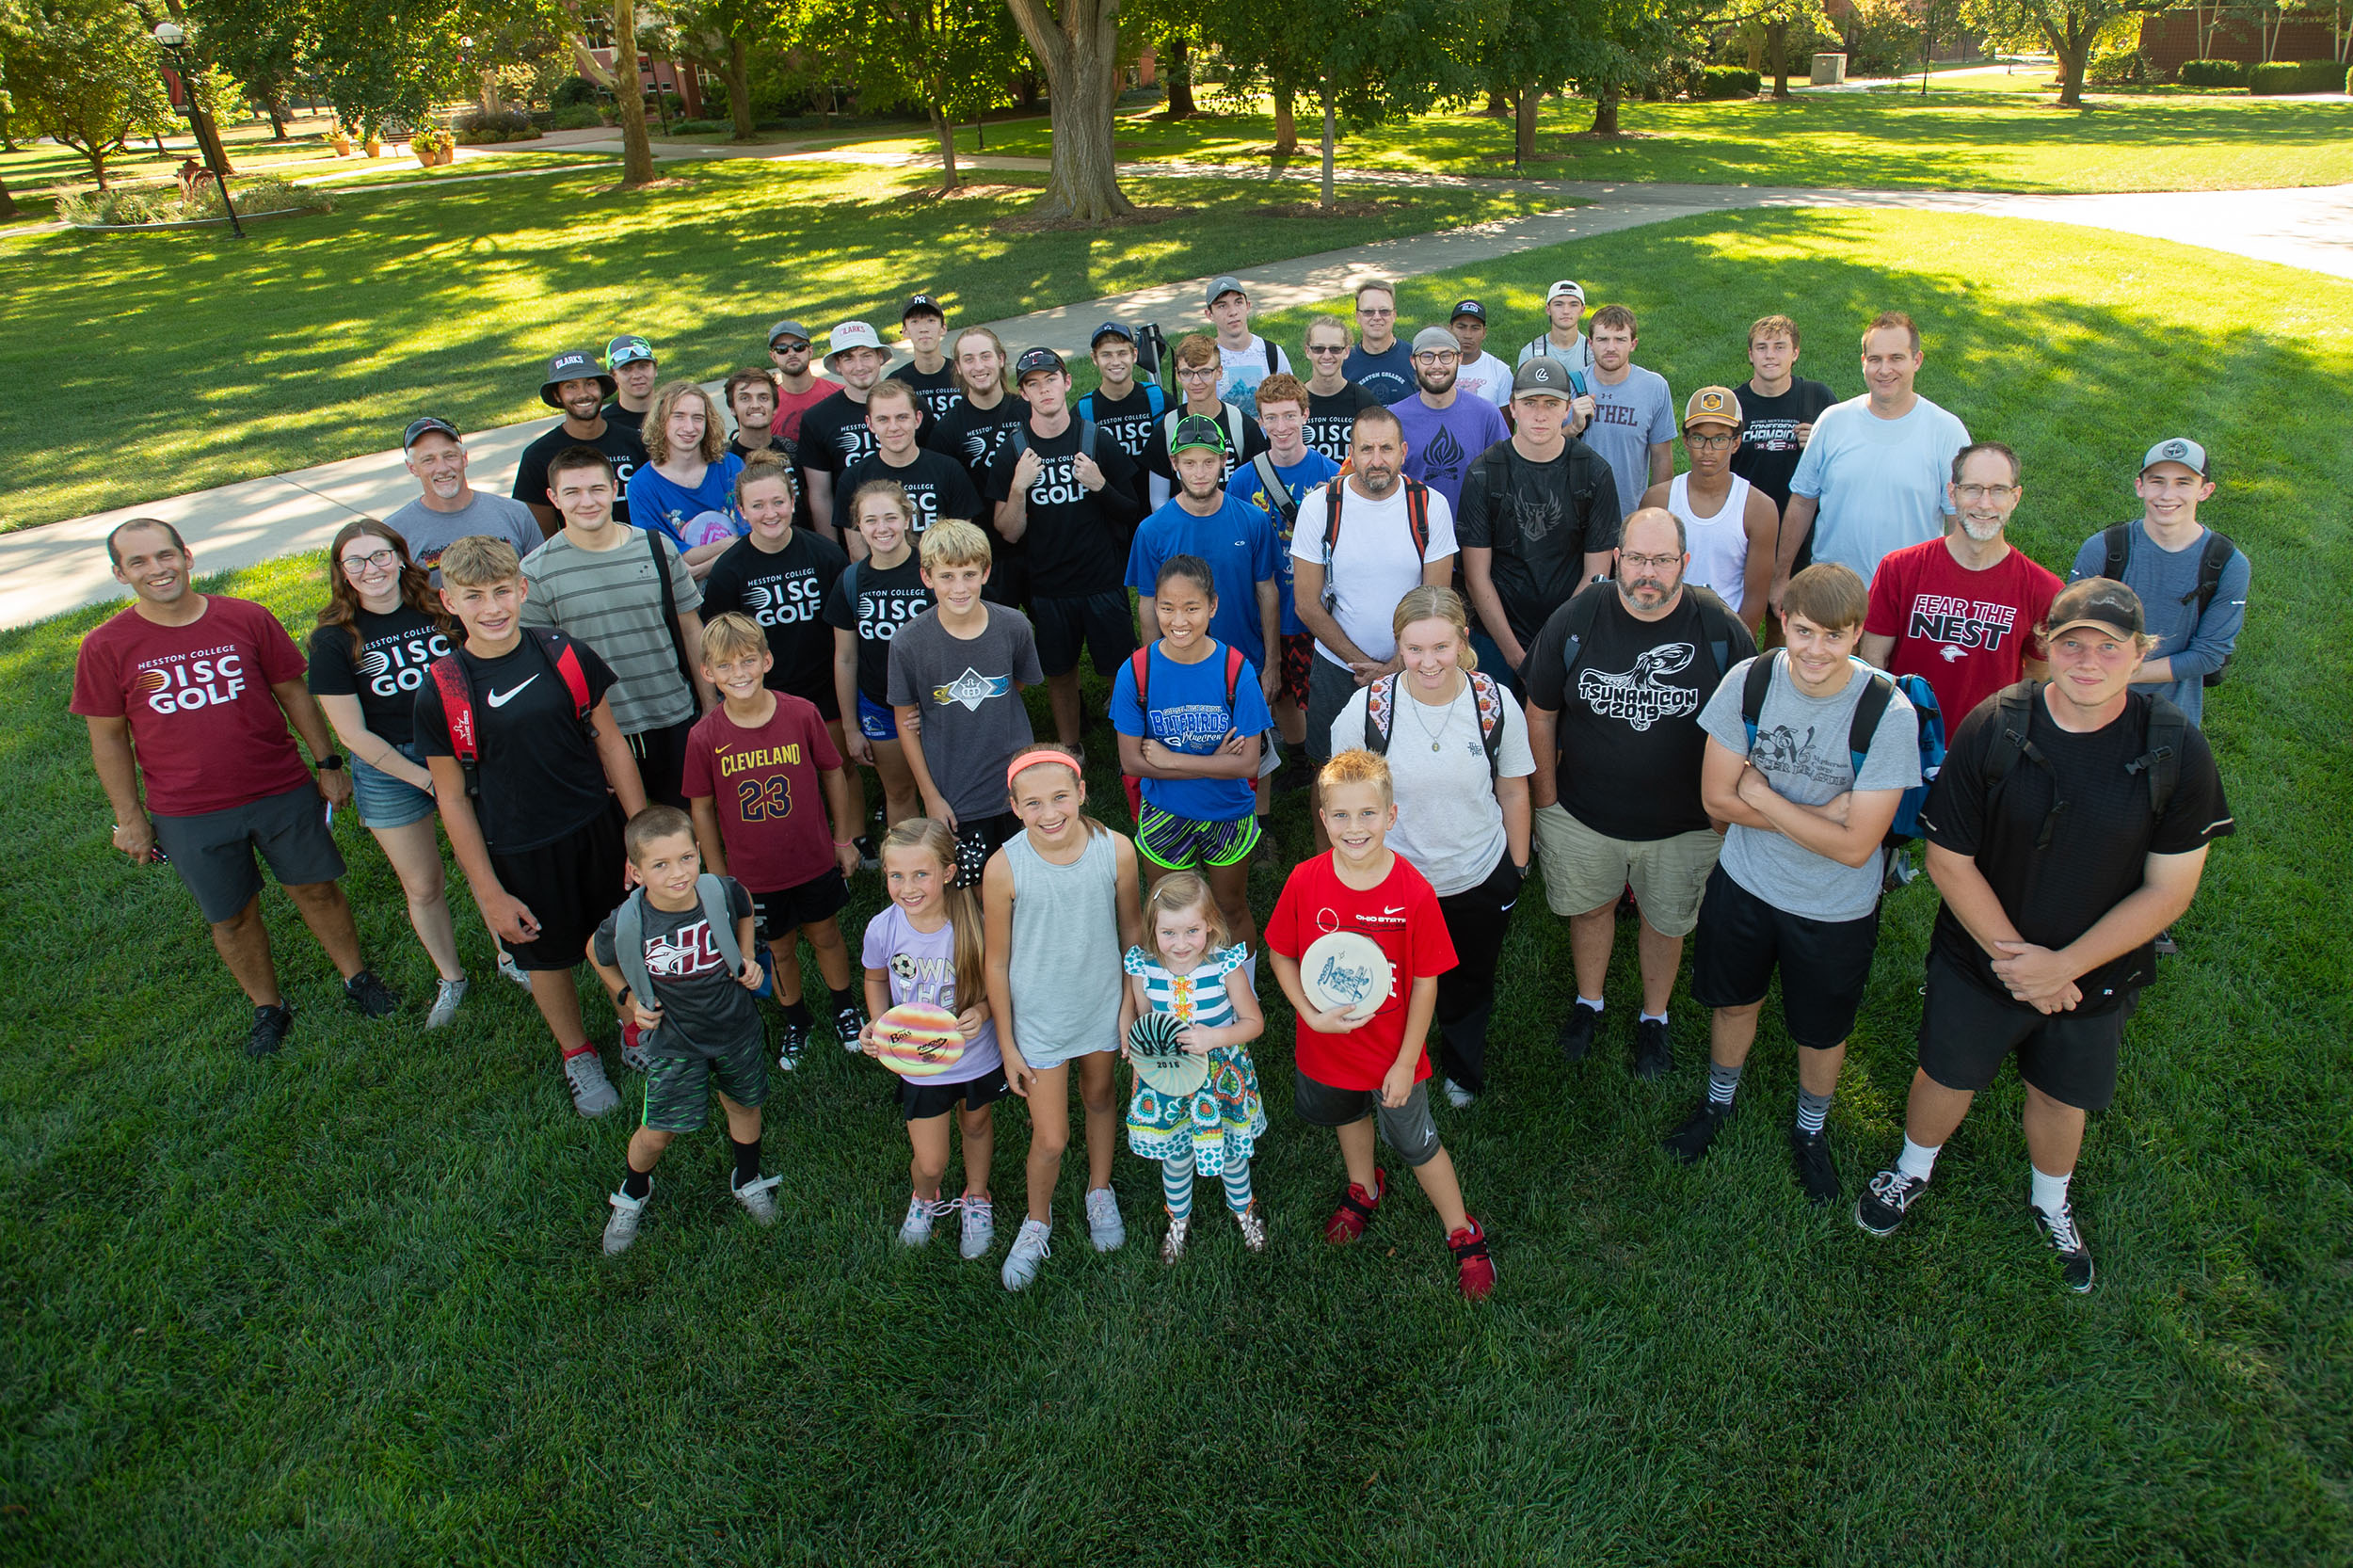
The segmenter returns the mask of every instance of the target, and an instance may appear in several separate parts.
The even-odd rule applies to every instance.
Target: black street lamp
[[[197,92],[196,78],[189,66],[186,54],[187,37],[185,27],[174,21],[167,20],[153,26],[152,37],[172,57],[188,97],[192,129],[203,110]],[[204,137],[200,129],[197,138],[216,184],[234,237],[245,237],[226,183],[227,175],[215,157],[216,138]]]

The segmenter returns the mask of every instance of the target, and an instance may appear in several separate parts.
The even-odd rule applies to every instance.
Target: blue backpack
[[[1904,791],[1883,843],[1893,846],[1919,838],[1919,814],[1946,754],[1946,735],[1939,703],[1931,687],[1920,675],[1893,675],[1857,662],[1871,682],[1852,711],[1849,738],[1851,769],[1859,778],[1871,741],[1895,692],[1900,690],[1917,714],[1917,739],[1922,782]],[[1776,648],[1754,659],[1744,680],[1742,716],[1751,751],[1754,749],[1763,705],[1769,693],[1772,673],[1785,650]]]

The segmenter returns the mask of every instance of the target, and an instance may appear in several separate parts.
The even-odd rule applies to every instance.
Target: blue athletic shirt
[[[1281,602],[1281,633],[1286,636],[1305,635],[1307,629],[1296,614],[1292,558],[1290,552],[1292,529],[1283,522],[1254,464],[1238,469],[1231,482],[1232,491],[1273,519],[1279,557],[1277,578]],[[1279,480],[1293,499],[1294,509],[1311,492],[1325,484],[1338,472],[1338,463],[1311,445],[1302,462],[1291,466],[1273,465]]]
[[[1117,733],[1155,739],[1173,751],[1200,756],[1213,754],[1230,729],[1246,736],[1264,733],[1273,722],[1260,686],[1258,670],[1245,664],[1237,683],[1230,710],[1225,697],[1226,645],[1210,637],[1208,657],[1189,665],[1167,658],[1157,640],[1150,648],[1148,688],[1152,710],[1147,718],[1139,706],[1132,659],[1122,663],[1114,680],[1110,714]],[[1238,821],[1255,812],[1255,782],[1246,778],[1144,779],[1140,780],[1144,801],[1175,817],[1200,822]]]
[[[1182,553],[1203,558],[1211,568],[1218,607],[1210,627],[1211,635],[1241,648],[1247,660],[1263,669],[1266,658],[1256,584],[1286,574],[1277,557],[1273,523],[1264,512],[1226,491],[1219,512],[1204,519],[1192,513],[1174,498],[1139,524],[1128,562],[1126,584],[1143,596],[1154,596],[1158,572],[1167,560]],[[1145,632],[1157,636],[1157,626]]]

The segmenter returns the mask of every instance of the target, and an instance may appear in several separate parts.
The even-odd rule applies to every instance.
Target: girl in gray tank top
[[[1083,816],[1072,824],[1082,846],[1075,862],[1058,863],[1036,846],[1032,829],[1016,836],[1001,850],[1011,874],[1013,900],[1008,976],[1020,1053],[1029,1066],[1041,1069],[1060,1065],[1084,1054],[1118,1051],[1123,977],[1116,852],[1120,837]]]

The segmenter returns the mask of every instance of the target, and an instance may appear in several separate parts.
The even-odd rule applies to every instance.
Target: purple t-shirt
[[[1402,472],[1445,496],[1450,508],[1458,507],[1463,481],[1471,463],[1496,443],[1509,439],[1510,433],[1499,408],[1482,397],[1459,393],[1447,408],[1431,408],[1417,392],[1390,407],[1401,424],[1408,450]]]
[[[944,922],[936,932],[926,934],[914,929],[901,907],[893,902],[871,920],[864,932],[861,961],[865,968],[887,970],[892,1005],[912,1001],[939,1006],[951,1012],[963,1011],[956,995],[953,924]],[[983,1078],[1001,1066],[1001,1056],[993,1022],[984,1022],[977,1035],[967,1044],[964,1055],[945,1071],[922,1080],[927,1083],[961,1083]]]

